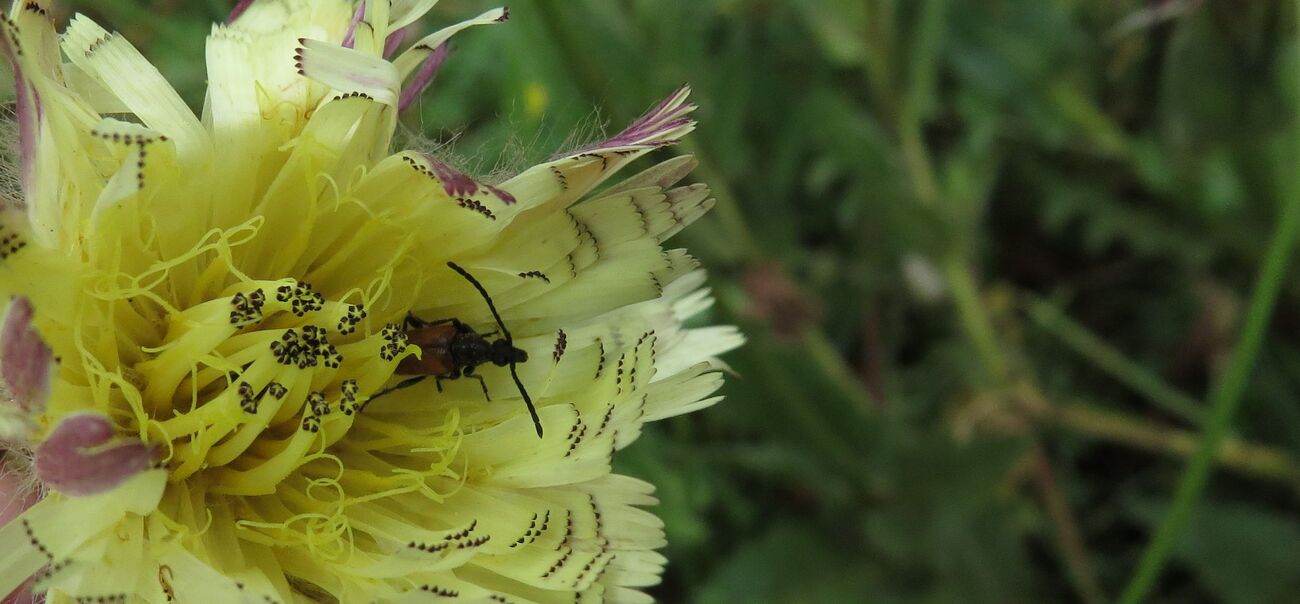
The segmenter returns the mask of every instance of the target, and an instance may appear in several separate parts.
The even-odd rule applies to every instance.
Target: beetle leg
[[[440,393],[443,391],[442,382],[445,379],[450,379],[442,376],[435,376],[435,381],[438,392]]]
[[[404,380],[401,382],[394,386],[380,391],[371,396],[369,400],[373,400],[379,397],[390,393],[394,391],[410,387],[419,383],[428,377],[427,375],[421,375]]]
[[[459,328],[462,324],[455,318],[449,318],[432,321],[427,321],[419,317],[408,311],[403,322],[406,329],[416,329],[450,323]]]
[[[485,399],[490,402],[492,400],[489,393],[487,388],[483,377],[479,375],[470,375],[467,377],[471,377],[479,381],[484,395]]]

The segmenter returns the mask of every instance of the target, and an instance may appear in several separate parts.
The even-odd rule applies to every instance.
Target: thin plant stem
[[[980,299],[978,285],[967,263],[958,253],[952,253],[944,262],[942,269],[958,312],[959,321],[967,337],[975,347],[985,368],[993,379],[1003,384],[1010,376],[1008,364],[1004,358],[991,320]]]
[[[871,415],[873,408],[882,401],[873,401],[871,395],[862,382],[853,375],[852,370],[822,331],[818,329],[806,329],[801,336],[801,342],[810,359],[835,386],[838,391],[852,403],[854,409],[864,418]]]
[[[929,151],[925,143],[923,131],[924,115],[935,86],[938,47],[942,37],[946,0],[925,0],[918,18],[918,31],[910,48],[908,80],[899,108],[898,136],[904,165],[910,177],[915,195],[923,206],[934,206],[941,197],[940,187]]]
[[[958,216],[966,215],[953,205],[956,199],[946,199],[923,133],[923,114],[927,100],[933,92],[937,51],[942,35],[945,0],[930,0],[922,7],[919,30],[912,48],[908,85],[898,114],[898,135],[904,167],[910,179],[913,194],[920,205],[934,208],[947,201],[946,210]],[[1009,385],[1012,379],[1011,369],[1005,357],[990,315],[980,296],[980,288],[969,259],[970,247],[957,243],[944,254],[941,270],[952,296],[962,331],[976,350],[986,373],[999,388]],[[1039,446],[1033,453],[1037,482],[1042,493],[1047,515],[1055,527],[1057,547],[1078,597],[1087,604],[1097,604],[1105,600],[1092,571],[1085,543],[1065,496],[1060,491],[1045,455]],[[962,230],[975,227],[968,221],[952,220],[952,227]],[[965,232],[960,232],[957,241],[964,241]],[[868,72],[877,67],[868,64]]]
[[[1055,530],[1057,542],[1076,593],[1085,604],[1104,604],[1105,597],[1098,583],[1082,536],[1073,512],[1057,481],[1051,461],[1041,445],[1036,445],[1031,452],[1032,470],[1050,520]]]
[[[1186,458],[1197,451],[1198,433],[1175,428],[1156,426],[1140,418],[1118,412],[1100,409],[1091,404],[1079,402],[1051,404],[1038,399],[1037,408],[1032,414],[1038,418],[1075,433],[1137,449],[1172,457]],[[1300,494],[1300,465],[1287,453],[1278,449],[1228,438],[1223,441],[1213,461],[1223,468],[1238,474],[1277,482],[1290,486]],[[1027,394],[1026,399],[1035,400],[1035,396]]]
[[[1233,353],[1228,367],[1210,399],[1210,414],[1204,426],[1197,447],[1180,480],[1171,505],[1144,554],[1136,572],[1119,600],[1121,604],[1136,604],[1145,600],[1161,574],[1170,552],[1186,525],[1208,479],[1210,469],[1231,426],[1250,377],[1286,272],[1297,231],[1300,227],[1300,193],[1291,189],[1285,193],[1283,210],[1253,293],[1240,340]]]
[[[1032,300],[1028,306],[1028,315],[1038,326],[1097,367],[1165,411],[1197,426],[1201,424],[1204,414],[1201,403],[1165,383],[1158,375],[1128,358],[1116,349],[1070,318],[1054,305],[1043,300]]]

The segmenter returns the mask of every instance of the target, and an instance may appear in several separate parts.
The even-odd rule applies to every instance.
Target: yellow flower
[[[709,406],[721,381],[715,356],[741,343],[732,327],[687,328],[681,323],[710,305],[701,270],[686,252],[661,245],[713,205],[702,185],[674,186],[694,165],[689,158],[672,159],[596,192],[616,170],[692,130],[684,86],[614,138],[561,156],[493,186],[473,179],[428,153],[390,150],[398,112],[426,87],[446,55],[444,42],[459,30],[506,20],[502,8],[401,46],[402,37],[436,0],[262,0],[242,3],[229,24],[214,26],[206,51],[209,91],[198,117],[128,41],[77,15],[59,37],[42,1],[16,1],[0,39],[16,75],[23,199],[0,215],[0,293],[12,299],[1,336],[0,362],[10,399],[0,418],[10,448],[29,448],[45,497],[0,531],[0,596],[29,580],[52,601],[212,602],[427,601],[434,596],[497,602],[648,601],[638,589],[656,583],[664,563],[662,523],[642,507],[654,503],[651,484],[610,473],[611,455],[636,439],[644,423]],[[444,378],[468,365],[477,369],[469,378],[410,381],[421,372]],[[479,283],[501,313],[503,330],[475,286]],[[540,428],[530,418],[525,389],[536,405]]]

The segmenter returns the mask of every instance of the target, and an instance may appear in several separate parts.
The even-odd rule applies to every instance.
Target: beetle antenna
[[[543,430],[540,418],[533,403],[516,371],[516,363],[512,361],[509,365],[510,372],[527,406],[539,438],[543,437]]]
[[[483,286],[469,273],[464,269],[453,262],[447,261],[447,266],[458,273],[474,286],[486,302],[498,326],[501,330],[507,343],[512,343],[512,336],[506,327],[491,298]]]
[[[453,262],[447,261],[447,266],[462,276],[476,288],[487,304],[507,344],[512,344],[512,337],[505,325],[490,296],[482,285],[467,271]],[[520,392],[527,406],[539,438],[543,436],[543,428],[534,404],[517,374],[515,361],[511,361],[509,365],[510,373]]]

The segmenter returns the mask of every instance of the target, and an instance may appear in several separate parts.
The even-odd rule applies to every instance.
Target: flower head
[[[609,472],[611,455],[637,438],[643,423],[709,406],[721,381],[715,356],[741,342],[733,328],[684,328],[682,322],[711,304],[694,259],[663,242],[712,207],[704,186],[674,186],[694,165],[689,158],[673,159],[597,191],[621,167],[693,129],[685,86],[620,134],[490,185],[425,152],[390,150],[398,112],[424,89],[446,57],[446,40],[463,29],[506,21],[504,8],[404,43],[433,0],[260,0],[241,3],[228,24],[214,26],[206,51],[209,88],[202,114],[197,116],[130,43],[79,15],[58,36],[43,1],[15,2],[0,39],[16,77],[22,194],[0,216],[0,292],[12,299],[0,335],[0,370],[9,393],[0,421],[9,448],[29,450],[45,497],[0,529],[0,595],[29,580],[52,596],[109,601],[423,601],[434,594],[476,601],[640,601],[663,567],[661,521],[641,507],[654,502],[651,485]],[[536,405],[541,437],[523,401],[526,391]]]

